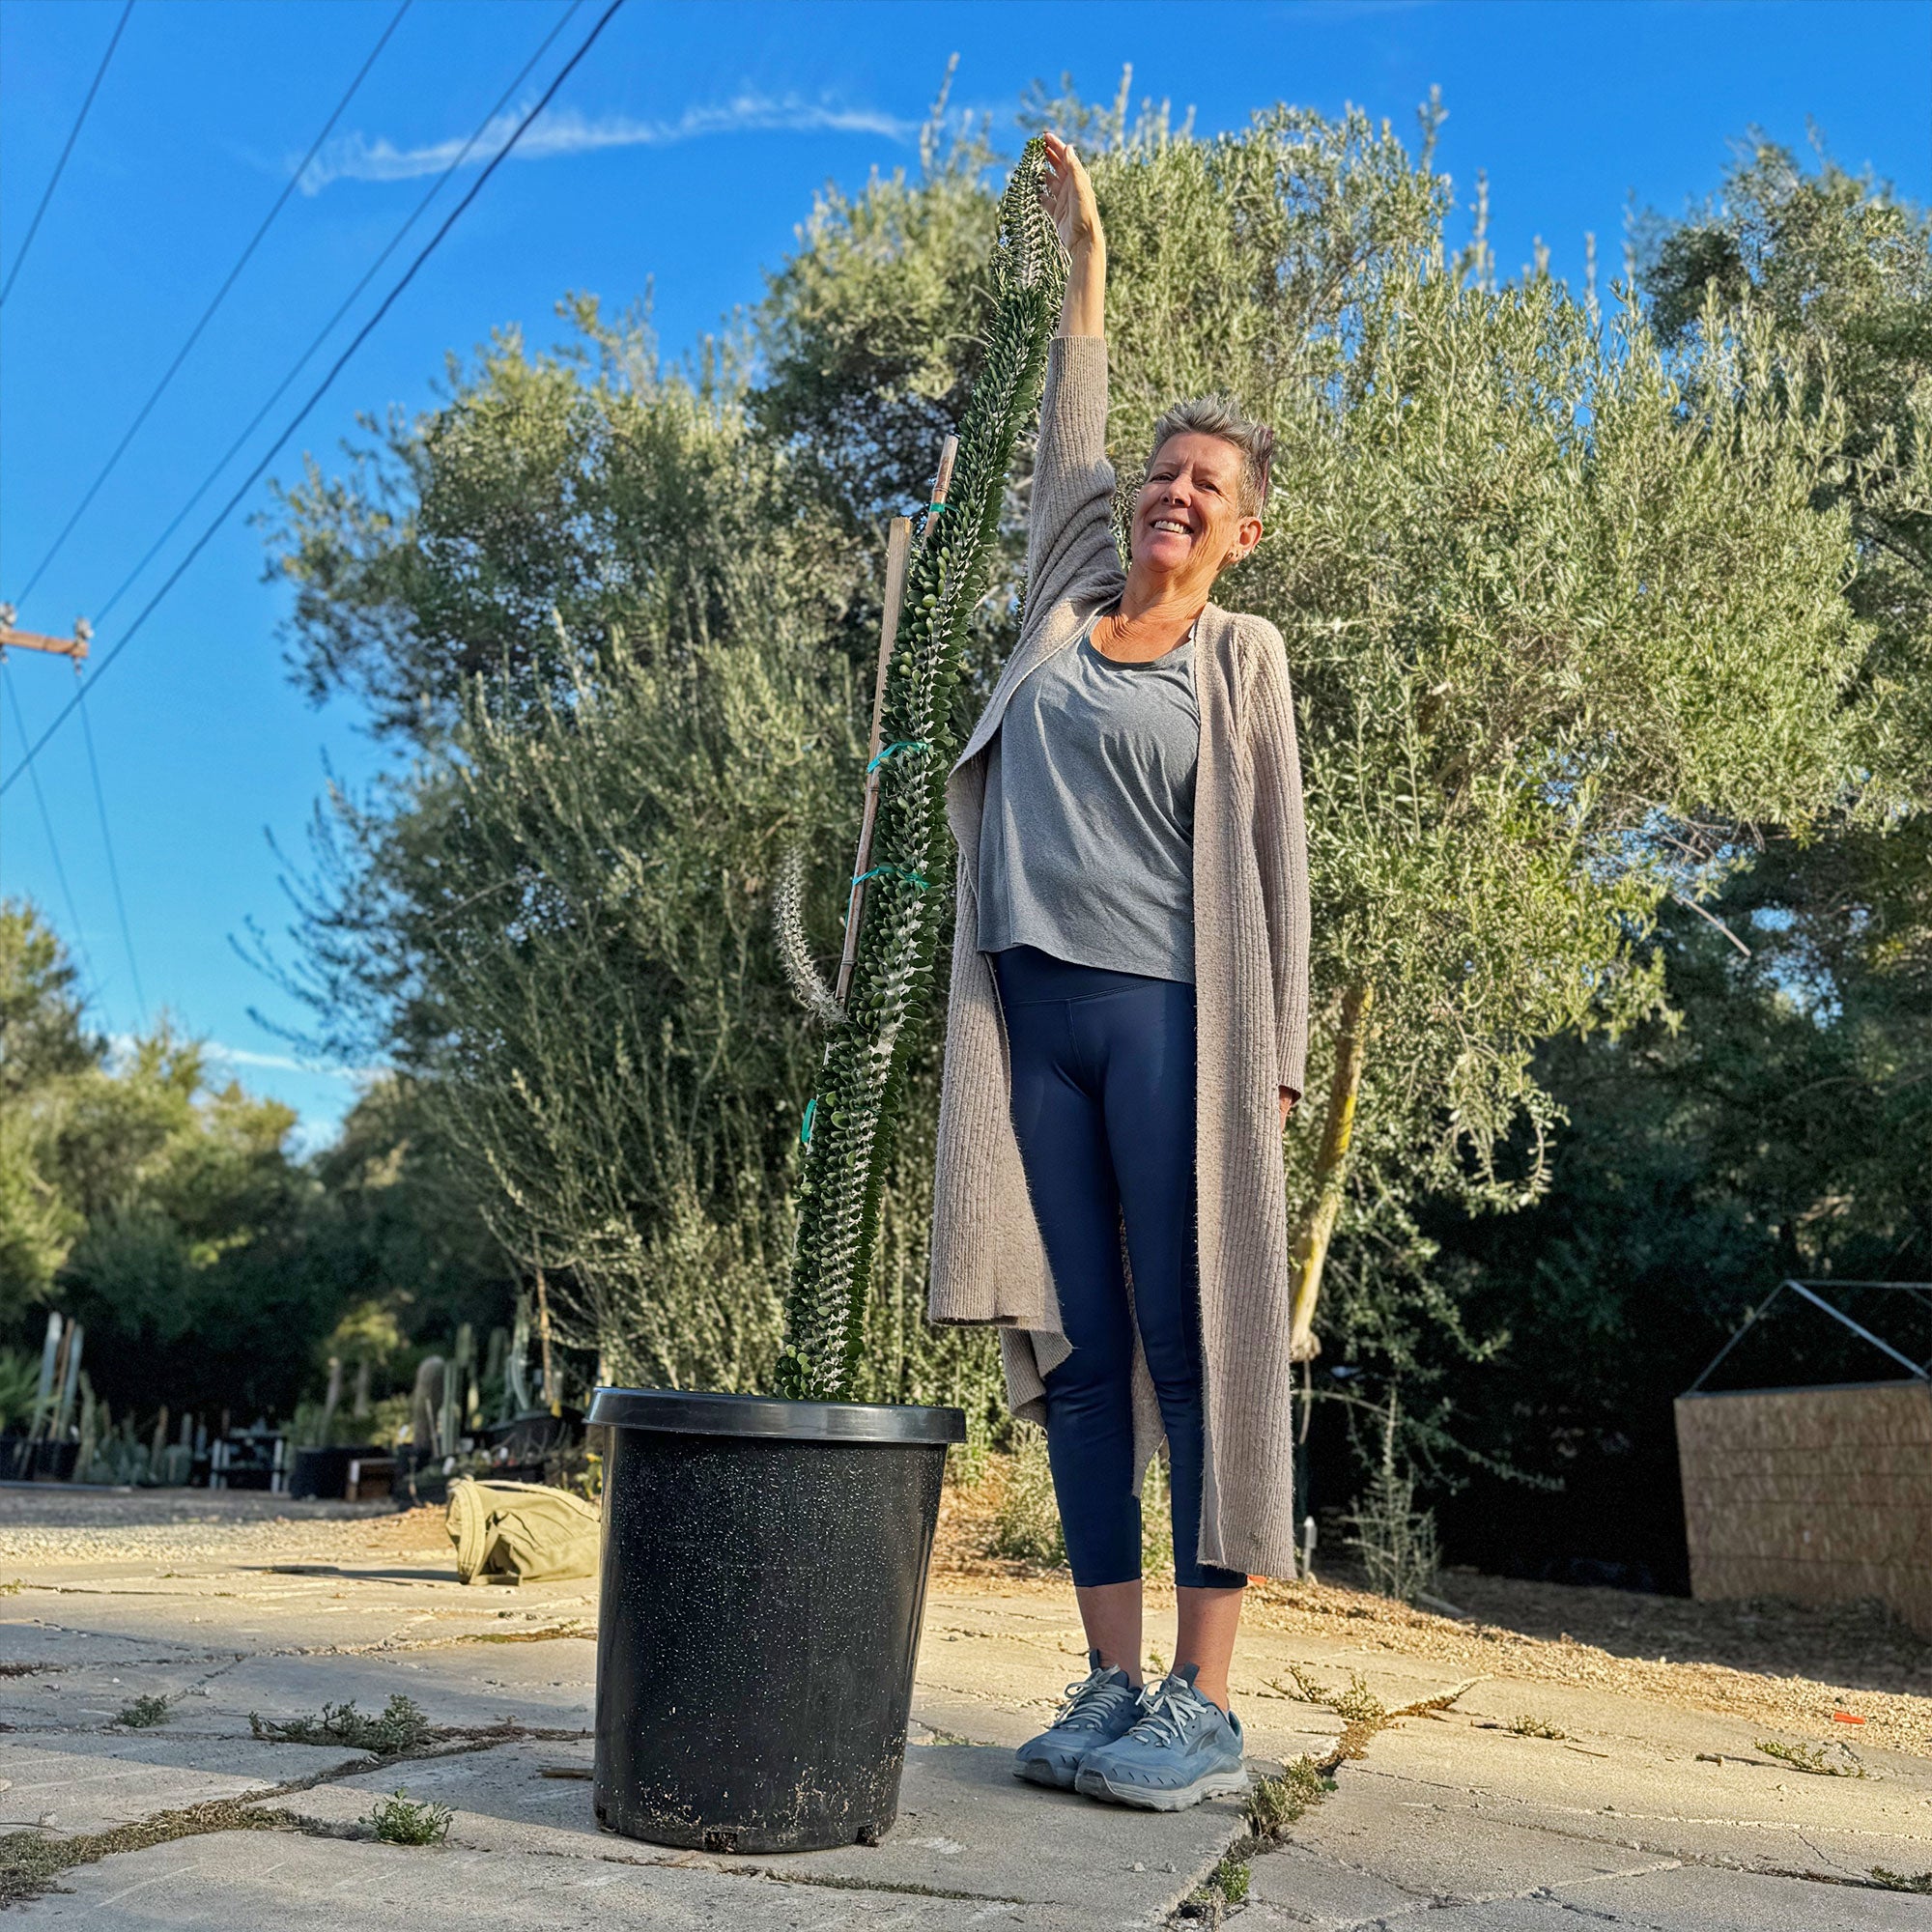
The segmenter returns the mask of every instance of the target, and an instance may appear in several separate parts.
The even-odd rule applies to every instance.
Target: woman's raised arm
[[[1061,336],[1103,336],[1106,270],[1106,242],[1088,173],[1072,148],[1051,132],[1042,135],[1051,175],[1045,192],[1046,204],[1069,258],[1069,274],[1057,332]]]
[[[1110,526],[1116,476],[1106,457],[1107,353],[1104,338],[1105,241],[1087,172],[1066,143],[1048,133],[1044,138],[1051,173],[1042,194],[1070,260],[1069,275],[1057,335],[1049,353],[1029,513],[1028,611],[1047,610],[1069,596],[1098,602],[1118,593],[1121,571]]]

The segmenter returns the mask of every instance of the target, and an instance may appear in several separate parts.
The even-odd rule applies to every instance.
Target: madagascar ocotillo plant
[[[983,360],[959,429],[956,467],[944,510],[929,506],[908,562],[898,631],[886,680],[876,767],[881,779],[874,841],[865,878],[870,913],[861,931],[851,987],[841,1005],[808,962],[794,889],[780,894],[781,945],[807,1006],[831,1028],[818,1090],[806,1112],[796,1243],[778,1382],[781,1395],[820,1400],[849,1399],[853,1388],[878,1228],[881,1190],[918,1026],[928,1008],[951,861],[943,794],[955,747],[948,717],[963,668],[969,619],[991,581],[992,551],[1016,436],[1037,402],[1065,270],[1056,233],[1042,206],[1043,146],[1030,140],[1005,191],[993,262],[994,303]]]

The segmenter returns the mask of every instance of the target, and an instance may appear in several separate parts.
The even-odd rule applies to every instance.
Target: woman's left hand
[[[1090,177],[1072,147],[1048,130],[1041,135],[1050,171],[1041,195],[1063,243],[1075,263],[1081,262],[1092,250],[1104,250],[1104,237]]]
[[[1283,1087],[1279,1091],[1280,1113],[1281,1124],[1284,1129],[1300,1096],[1296,1091]]]

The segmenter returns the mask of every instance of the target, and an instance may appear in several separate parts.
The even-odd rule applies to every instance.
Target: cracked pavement
[[[0,1490],[0,1833],[43,1845],[107,1836],[11,1913],[23,1928],[389,1928],[607,1926],[799,1932],[1016,1924],[1055,1932],[1164,1926],[1244,1833],[1236,1804],[1148,1818],[1014,1782],[1005,1752],[1037,1728],[1084,1660],[1070,1594],[938,1577],[928,1603],[899,1823],[881,1845],[787,1858],[727,1859],[669,1851],[600,1833],[589,1810],[595,1585],[462,1588],[433,1522],[324,1514],[273,1523],[280,1498],[116,1497],[133,1528],[49,1534],[51,1493]],[[1451,1932],[1885,1932],[1932,1926],[1932,1900],[1881,1887],[1874,1870],[1914,1877],[1932,1868],[1932,1762],[1859,1747],[1863,1777],[1806,1776],[1758,1749],[1762,1726],[1598,1689],[1479,1680],[1444,1713],[1397,1720],[1337,1771],[1337,1789],[1248,1866],[1243,1927]],[[1260,1765],[1330,1750],[1342,1719],[1297,1695],[1291,1665],[1338,1688],[1353,1673],[1389,1708],[1444,1692],[1461,1679],[1432,1660],[1261,1629],[1245,1638],[1234,1688]],[[400,1690],[440,1730],[422,1755],[381,1761],[365,1751],[259,1740],[248,1716],[285,1720],[352,1699],[370,1716]],[[374,1801],[401,1786],[454,1812],[446,1843],[415,1850],[373,1841],[365,1823]],[[162,1726],[127,1729],[117,1716],[143,1695],[169,1700]],[[238,1816],[268,1808],[287,1815],[274,1829],[241,1829]],[[1555,1738],[1508,1728],[1527,1715]]]

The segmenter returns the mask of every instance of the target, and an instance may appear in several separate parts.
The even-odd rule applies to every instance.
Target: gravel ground
[[[389,1504],[299,1501],[257,1492],[211,1492],[204,1490],[93,1490],[47,1484],[0,1484],[0,1584],[8,1564],[143,1562],[248,1555],[296,1549],[338,1555],[360,1553],[391,1525],[406,1521],[416,1524],[411,1533],[446,1546],[440,1512],[415,1511],[401,1519]],[[417,1519],[434,1518],[434,1538]]]

